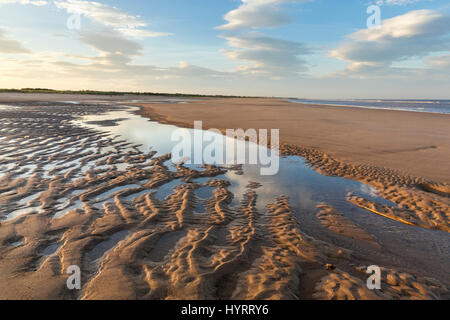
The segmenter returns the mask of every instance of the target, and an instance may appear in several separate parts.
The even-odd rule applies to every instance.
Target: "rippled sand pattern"
[[[171,155],[156,156],[155,152],[142,152],[138,146],[92,129],[75,124],[72,120],[79,115],[102,113],[113,108],[100,105],[36,105],[0,112],[0,218],[0,299],[223,299],[376,298],[385,299],[408,298],[443,298],[449,289],[436,280],[419,278],[390,270],[386,292],[378,294],[368,293],[364,283],[367,276],[353,266],[355,259],[351,251],[313,238],[298,224],[288,198],[281,196],[263,210],[257,209],[259,184],[250,181],[240,205],[231,206],[234,196],[228,189],[230,182],[219,178],[227,169],[208,165],[197,171],[180,164],[173,169],[165,165]],[[332,208],[324,206],[320,218],[325,225],[337,220],[340,233],[377,245],[376,239],[349,222]],[[71,291],[66,288],[67,268],[73,264],[81,267],[82,289]],[[158,190],[171,182],[175,187],[163,196],[158,196]],[[197,193],[204,187],[213,191],[200,198]],[[113,120],[102,125],[115,125]]]
[[[376,204],[367,199],[350,195],[347,200],[366,210],[406,224],[450,232],[450,205],[449,186],[445,184],[435,184],[420,178],[407,176],[386,168],[346,164],[316,150],[287,145],[281,145],[282,151],[287,154],[293,154],[305,157],[314,168],[325,175],[335,175],[364,182],[378,190],[378,195],[398,205],[399,209]]]

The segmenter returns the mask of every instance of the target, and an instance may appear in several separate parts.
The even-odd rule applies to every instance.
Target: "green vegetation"
[[[188,94],[178,93],[164,93],[142,92],[129,92],[107,91],[79,90],[56,90],[44,88],[33,88],[11,89],[0,89],[0,93],[24,93],[63,94],[95,95],[121,96],[126,95],[139,95],[158,96],[181,97],[204,97],[227,98],[248,98],[245,96],[237,96],[215,95]]]

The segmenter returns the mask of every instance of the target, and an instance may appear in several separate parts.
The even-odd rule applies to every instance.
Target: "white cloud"
[[[48,5],[48,1],[38,0],[0,0],[0,5],[5,4],[19,4],[26,5],[28,4],[38,6]]]
[[[65,10],[71,14],[79,14],[84,16],[97,23],[113,28],[127,36],[136,37],[156,37],[173,35],[171,33],[159,32],[142,29],[147,27],[149,24],[141,20],[139,16],[131,15],[118,8],[93,1],[77,0],[54,0],[53,2],[56,7]],[[41,6],[48,5],[50,1],[42,0],[0,0],[0,5],[5,4],[16,4]]]
[[[437,11],[429,10],[416,10],[393,18],[384,20],[381,28],[364,29],[356,32],[349,36],[353,39],[361,41],[380,41],[392,39],[427,37],[437,36],[450,31],[450,18]]]
[[[64,1],[60,0],[55,0],[54,3],[58,8],[65,9],[68,13],[75,14],[80,14],[90,19],[95,22],[112,28],[126,35],[136,37],[155,37],[171,35],[170,33],[156,32],[143,29],[149,25],[140,19],[140,17],[128,14],[120,9],[97,2],[92,1],[72,0],[68,0]]]
[[[80,32],[80,40],[84,43],[99,51],[107,53],[124,55],[125,56],[133,56],[140,55],[143,48],[140,44],[134,41],[125,38],[120,34],[116,32],[112,32],[100,31],[95,32],[89,31],[91,32]]]
[[[432,53],[450,51],[450,17],[436,11],[430,10],[417,10],[384,21],[380,29],[366,29],[360,30],[350,35],[348,41],[329,53],[330,56],[344,61],[351,62],[347,72],[362,73],[376,70],[378,72],[390,67],[393,62],[403,61],[413,58],[422,58]]]
[[[310,53],[308,48],[304,45],[295,41],[283,40],[267,36],[261,33],[248,32],[252,30],[262,28],[272,28],[287,24],[291,21],[282,6],[283,4],[292,3],[309,2],[315,0],[241,0],[242,4],[238,8],[227,13],[224,18],[228,23],[218,27],[219,30],[232,31],[240,31],[244,34],[236,34],[223,36],[227,41],[232,50],[223,50],[225,56],[231,59],[246,62],[237,68],[240,73],[259,74],[269,75],[271,79],[287,76],[289,74],[296,74],[306,70],[306,62],[299,57]]]
[[[378,0],[374,3],[379,6],[386,5],[396,6],[401,5],[399,6],[406,5],[416,3],[422,0]]]
[[[226,50],[225,55],[229,58],[235,60],[244,61],[248,63],[239,67],[238,71],[245,72],[256,74],[262,74],[283,75],[300,72],[306,70],[306,62],[299,58],[300,55],[305,55],[310,53],[310,49],[301,43],[273,38],[260,34],[245,35],[223,36],[227,39],[230,46],[238,49],[232,50]]]
[[[135,58],[142,55],[143,48],[138,42],[125,38],[123,34],[113,31],[104,29],[95,31],[81,31],[79,40],[90,47],[97,51],[97,55],[91,56],[76,56],[64,54],[57,52],[49,52],[46,54],[31,54],[30,56],[33,60],[32,66],[27,62],[27,68],[33,68],[19,72],[15,75],[23,77],[24,72],[36,73],[39,70],[47,70],[48,76],[55,78],[62,78],[71,77],[74,82],[81,79],[85,81],[89,80],[91,83],[107,81],[113,81],[117,82],[121,79],[138,83],[141,86],[155,79],[169,79],[180,78],[192,80],[199,79],[215,78],[230,74],[218,72],[213,70],[192,65],[188,63],[181,63],[177,66],[166,68],[161,68],[147,64],[136,64]],[[24,60],[20,62],[24,66]]]
[[[251,28],[270,28],[284,25],[290,22],[289,18],[280,6],[285,3],[306,2],[315,0],[241,0],[242,4],[238,8],[227,13],[224,17],[224,19],[229,22],[216,28],[222,30],[235,30]]]

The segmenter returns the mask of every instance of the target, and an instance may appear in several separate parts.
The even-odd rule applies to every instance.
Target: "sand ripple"
[[[141,152],[138,146],[72,122],[75,116],[108,110],[106,106],[79,105],[61,107],[37,105],[0,113],[1,135],[0,150],[1,158],[0,199],[2,220],[0,227],[0,299],[23,299],[288,299],[311,298],[340,299],[363,298],[442,298],[449,290],[436,280],[420,278],[385,268],[389,275],[383,293],[370,293],[363,283],[364,275],[351,265],[357,261],[352,251],[313,238],[299,225],[287,197],[280,196],[263,210],[257,208],[259,184],[250,180],[240,205],[231,206],[234,196],[228,189],[230,182],[219,178],[227,169],[208,165],[198,171],[178,163],[173,170],[165,165],[171,154],[158,156],[153,152]],[[379,249],[376,239],[327,205],[323,205],[317,218],[326,228],[353,239],[365,241]],[[419,225],[426,220],[426,226],[448,227],[448,216],[424,212],[410,220]],[[71,291],[66,288],[67,267],[78,264],[82,271],[82,291]],[[213,190],[209,198],[200,198],[195,191],[207,187]],[[352,198],[348,199],[361,207],[370,205],[362,199]],[[174,185],[161,197],[161,187]],[[204,208],[204,212],[195,211],[200,203]],[[388,214],[396,217],[401,215],[393,211]]]

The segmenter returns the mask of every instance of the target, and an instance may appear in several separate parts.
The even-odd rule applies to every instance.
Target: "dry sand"
[[[227,169],[208,165],[201,170],[192,170],[180,164],[172,171],[165,164],[171,155],[156,156],[154,152],[143,153],[136,146],[95,130],[75,125],[72,120],[83,114],[100,114],[112,108],[102,105],[29,104],[14,110],[0,110],[0,163],[9,167],[0,177],[1,217],[25,209],[27,213],[19,217],[0,221],[0,299],[338,299],[448,299],[450,280],[447,273],[436,273],[437,280],[422,275],[420,266],[405,266],[407,271],[384,268],[383,291],[367,290],[365,268],[382,256],[388,262],[391,253],[386,251],[375,237],[326,204],[319,205],[318,222],[331,234],[335,233],[354,242],[355,251],[313,237],[299,225],[288,199],[281,195],[263,210],[257,209],[259,183],[249,182],[241,204],[231,205],[234,195],[228,190],[230,181],[217,178]],[[367,168],[367,172],[375,175],[367,182],[377,186],[382,195],[403,206],[401,213],[369,203],[350,194],[348,200],[358,205],[373,208],[394,219],[407,214],[414,215],[411,223],[430,228],[445,229],[449,223],[448,199],[441,185],[424,184],[422,190],[415,187],[416,180],[385,171]],[[318,169],[341,174],[350,168],[318,151],[289,146],[296,153],[302,153]],[[82,291],[71,291],[66,288],[67,268],[71,265],[79,265],[82,271]],[[178,179],[184,181],[162,200],[156,196],[158,188]],[[209,199],[198,198],[195,190],[207,186],[214,189]],[[356,166],[348,175],[361,180],[362,168]],[[373,255],[364,257],[359,247],[366,244]],[[195,212],[195,207],[202,201],[207,212],[201,214]],[[190,114],[186,104],[176,106],[182,114]],[[208,178],[204,183],[194,183],[194,177]],[[260,100],[257,104],[271,104],[273,100]],[[206,119],[201,115],[190,115],[196,119]],[[240,174],[240,167],[228,169]],[[161,108],[175,109],[170,105],[164,104]],[[115,125],[113,120],[103,125]],[[444,195],[436,192],[438,187]]]

